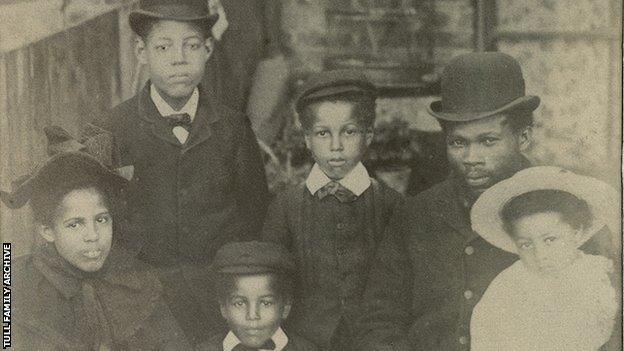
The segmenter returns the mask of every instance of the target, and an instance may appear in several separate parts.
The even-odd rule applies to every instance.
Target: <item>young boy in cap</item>
[[[141,0],[137,11],[132,12],[129,17],[130,26],[137,35],[136,54],[139,61],[144,64],[149,75],[149,81],[137,95],[113,109],[103,126],[112,133],[117,151],[117,163],[126,174],[132,176],[128,192],[129,221],[136,232],[141,233],[139,258],[159,268],[173,310],[186,332],[198,336],[205,332],[205,320],[216,319],[210,316],[203,318],[189,291],[186,277],[178,269],[181,265],[192,266],[210,262],[218,248],[228,241],[245,239],[246,233],[259,233],[266,210],[268,191],[261,155],[247,117],[215,102],[207,87],[199,85],[204,75],[205,65],[212,52],[211,28],[218,17],[209,13],[207,0]]]
[[[252,241],[225,244],[217,253],[212,267],[216,276],[219,303],[222,316],[227,322],[229,329],[227,335],[219,334],[199,346],[200,351],[240,351],[263,350],[286,351],[316,351],[316,347],[306,340],[291,333],[286,334],[280,325],[288,317],[292,302],[292,278],[295,268],[290,254],[280,245],[264,242]]]
[[[289,327],[324,349],[344,350],[349,348],[352,333],[350,323],[355,318],[371,260],[390,216],[401,201],[401,195],[371,178],[361,161],[373,137],[376,92],[374,87],[364,75],[355,71],[323,71],[311,77],[306,83],[296,105],[304,132],[306,144],[316,162],[304,184],[280,194],[269,210],[264,229],[264,239],[284,244],[294,255],[300,276],[295,294],[295,308],[289,322]]]

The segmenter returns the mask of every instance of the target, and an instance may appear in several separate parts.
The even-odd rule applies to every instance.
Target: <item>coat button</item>
[[[189,193],[185,190],[183,189],[179,191],[179,196],[182,197],[186,197],[188,194]]]
[[[467,300],[471,299],[474,295],[474,293],[470,290],[466,290],[463,295],[464,295],[464,296]]]
[[[344,223],[338,223],[337,225],[337,229],[341,230],[344,229]]]
[[[337,253],[340,255],[344,255],[346,253],[346,249],[344,247],[340,247],[337,249]]]
[[[463,336],[459,337],[459,343],[462,345],[467,345],[468,343],[468,338],[466,336]]]
[[[474,247],[470,246],[467,246],[465,249],[466,256],[467,255],[471,255],[475,252]]]

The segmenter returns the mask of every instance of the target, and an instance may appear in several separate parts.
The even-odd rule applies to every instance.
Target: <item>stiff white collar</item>
[[[275,347],[274,351],[280,351],[284,349],[288,343],[288,338],[280,326],[278,328],[270,339],[275,343]],[[223,351],[232,351],[237,345],[241,343],[240,339],[231,331],[226,335],[223,341]]]
[[[370,176],[363,164],[360,161],[347,175],[338,181],[343,186],[352,192],[357,196],[360,196],[371,184]],[[332,181],[320,168],[315,162],[306,180],[306,186],[312,195],[313,195],[321,188]]]
[[[161,116],[166,116],[176,114],[187,113],[190,117],[192,121],[196,114],[198,104],[199,100],[199,94],[197,86],[193,92],[191,96],[184,106],[178,111],[174,110],[162,97],[155,87],[152,84],[150,87],[150,96],[156,107]]]

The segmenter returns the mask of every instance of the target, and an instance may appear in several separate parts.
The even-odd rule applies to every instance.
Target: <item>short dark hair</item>
[[[586,201],[583,200],[566,191],[550,190],[536,190],[519,195],[513,198],[503,206],[500,214],[505,231],[511,235],[514,235],[513,227],[514,223],[523,217],[539,213],[550,212],[554,212],[560,214],[563,221],[567,223],[575,229],[587,228],[591,226],[593,219],[590,209]]]
[[[166,20],[167,19],[163,19],[150,17],[145,19],[142,25],[136,28],[136,33],[145,43],[148,37],[152,30],[158,22]],[[212,35],[211,29],[210,29],[203,25],[201,20],[197,20],[195,21],[179,21],[182,22],[189,23],[193,27],[197,30],[196,31],[202,35],[204,40],[210,38]]]
[[[217,295],[216,295],[220,303],[224,303],[232,292],[236,289],[236,283],[238,279],[244,276],[259,275],[264,275],[264,273],[258,274],[242,274],[220,273],[216,273],[216,282],[215,286]],[[270,285],[275,294],[284,301],[291,301],[293,297],[293,279],[288,273],[266,273],[271,279]]]
[[[315,108],[319,103],[326,102],[346,102],[353,105],[352,113],[359,125],[365,128],[372,128],[374,124],[376,112],[376,97],[370,94],[350,93],[343,94],[320,98],[308,102],[301,108],[300,121],[304,131],[309,131],[312,127],[316,118],[315,112]]]
[[[508,123],[512,129],[513,133],[519,133],[523,131],[527,128],[533,126],[534,120],[533,112],[525,110],[517,110],[515,111],[510,111],[502,114],[506,116],[505,123]],[[443,132],[447,135],[455,125],[462,123],[466,122],[460,122],[437,119],[440,125]]]
[[[74,190],[94,188],[102,197],[105,204],[114,217],[119,199],[113,190],[109,189],[103,184],[91,181],[77,183],[60,183],[55,186],[33,194],[30,200],[30,204],[35,222],[47,226],[51,226],[56,218],[60,206],[65,196]]]

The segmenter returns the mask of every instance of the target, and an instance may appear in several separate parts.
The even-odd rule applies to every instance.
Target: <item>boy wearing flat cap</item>
[[[364,315],[358,324],[360,350],[470,350],[469,324],[473,309],[492,280],[518,258],[490,244],[471,229],[469,213],[474,202],[481,193],[498,182],[529,166],[529,162],[523,154],[531,144],[532,111],[538,107],[540,100],[537,96],[525,95],[525,85],[519,63],[509,55],[495,52],[465,54],[454,58],[444,69],[441,79],[441,99],[430,104],[429,113],[438,119],[446,136],[447,144],[447,155],[452,171],[448,179],[406,201],[404,210],[395,215],[376,254],[366,289]],[[599,247],[588,242],[584,247],[588,252],[596,252]]]
[[[292,301],[292,279],[295,269],[291,256],[282,246],[272,243],[254,241],[225,244],[216,254],[212,269],[215,276],[221,313],[230,328],[226,335],[219,334],[199,346],[198,351],[252,351],[263,350],[286,351],[317,351],[316,347],[308,341],[290,332],[286,334],[281,325],[290,313]]]
[[[130,26],[137,35],[136,54],[139,61],[144,64],[149,75],[149,81],[137,95],[114,108],[101,126],[112,132],[117,152],[117,165],[131,178],[128,193],[129,220],[135,232],[139,232],[140,259],[158,268],[173,311],[192,341],[205,330],[206,324],[202,320],[214,320],[212,316],[202,317],[178,268],[183,265],[192,266],[210,262],[218,248],[230,241],[245,239],[247,233],[259,233],[267,207],[268,191],[261,155],[248,118],[217,103],[207,88],[200,85],[213,45],[211,30],[218,16],[209,14],[207,0],[141,0],[137,11],[132,12],[129,17]]]
[[[304,184],[280,194],[270,207],[264,229],[264,239],[283,244],[295,255],[299,277],[295,294],[295,306],[287,326],[326,350],[349,350],[352,335],[351,324],[357,312],[372,257],[390,216],[402,201],[401,195],[371,178],[361,161],[373,137],[376,89],[362,73],[345,70],[322,72],[311,77],[306,83],[296,105],[304,132],[306,144],[316,162]]]

